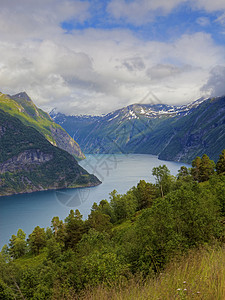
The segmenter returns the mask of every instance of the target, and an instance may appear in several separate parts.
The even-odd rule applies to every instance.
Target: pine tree
[[[192,175],[194,180],[199,181],[200,177],[200,171],[201,159],[199,156],[197,157],[192,161],[192,165],[191,174]]]
[[[205,153],[202,157],[200,167],[200,173],[199,182],[203,182],[209,180],[210,176],[214,173],[215,168],[215,164],[214,161],[210,160],[208,156]]]
[[[223,153],[219,156],[219,160],[217,161],[216,168],[217,173],[220,174],[225,172],[225,149],[221,152]]]
[[[44,228],[40,228],[38,225],[29,236],[29,240],[28,238],[30,248],[33,253],[38,254],[40,253],[40,249],[44,247],[46,244],[46,236]]]

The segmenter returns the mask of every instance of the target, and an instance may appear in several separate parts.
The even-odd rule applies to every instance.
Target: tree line
[[[196,156],[191,168],[181,167],[176,177],[172,176],[165,165],[153,168],[152,173],[156,179],[155,184],[142,180],[125,194],[121,195],[115,190],[110,193],[109,200],[101,200],[98,204],[94,202],[87,220],[83,220],[79,210],[71,210],[65,220],[61,220],[56,215],[51,222],[51,227],[45,229],[37,226],[27,238],[23,230],[19,229],[16,235],[12,235],[8,245],[3,246],[0,256],[0,299],[74,299],[85,287],[124,281],[134,274],[140,274],[144,277],[159,273],[174,256],[183,254],[189,249],[208,243],[224,243],[225,202],[225,150],[223,150],[216,165],[205,153],[201,158]]]

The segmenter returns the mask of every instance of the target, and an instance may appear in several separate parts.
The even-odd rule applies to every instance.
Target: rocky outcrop
[[[37,149],[30,149],[32,150],[27,150],[22,152],[18,155],[14,156],[3,163],[0,164],[0,174],[2,174],[6,172],[13,172],[26,171],[31,170],[38,165],[42,164],[49,161],[53,158],[52,154],[43,153],[41,150]]]
[[[5,128],[2,126],[0,126],[0,137],[4,135],[5,131]]]

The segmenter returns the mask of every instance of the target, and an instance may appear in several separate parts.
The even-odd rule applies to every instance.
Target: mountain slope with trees
[[[91,175],[80,166],[72,155],[65,151],[54,146],[46,140],[44,136],[35,129],[29,126],[26,126],[18,119],[1,110],[0,111],[0,196],[21,193],[52,189],[86,186],[92,186],[97,185],[101,182],[93,175]]]
[[[54,120],[67,130],[78,141],[85,153],[142,153],[158,155],[160,159],[191,163],[196,156],[201,156],[205,153],[216,161],[225,144],[225,97],[219,97],[196,101],[189,105],[180,107],[164,105],[150,105],[138,104],[132,105],[104,116],[95,117],[89,116],[66,116],[62,114],[50,113]]]
[[[36,107],[28,95],[24,92],[11,96],[0,93],[0,109],[19,119],[24,125],[33,127],[38,131],[45,136],[46,139],[54,145],[66,151],[75,156],[78,160],[86,158],[85,157],[81,150],[79,145],[72,139],[62,127],[55,123],[47,113],[40,109]]]
[[[85,299],[100,289],[110,290],[111,286],[116,286],[114,293],[118,291],[123,285],[131,290],[135,290],[131,283],[139,279],[139,286],[145,286],[147,280],[155,280],[159,283],[163,281],[167,265],[191,251],[204,248],[209,249],[215,249],[211,256],[208,249],[199,251],[206,257],[214,257],[213,263],[216,267],[215,253],[220,254],[217,259],[217,264],[221,265],[220,257],[224,257],[225,180],[224,167],[224,150],[216,165],[217,171],[214,171],[213,162],[205,155],[193,161],[193,167],[189,171],[185,166],[180,169],[177,177],[173,177],[165,165],[152,169],[157,183],[148,183],[142,180],[124,195],[120,195],[114,190],[110,195],[110,201],[103,200],[98,203],[94,203],[87,220],[83,221],[79,210],[72,210],[63,222],[57,216],[52,218],[51,228],[44,229],[37,226],[29,236],[27,240],[24,232],[20,228],[16,235],[12,235],[9,244],[4,246],[0,255],[0,293],[7,299],[21,297],[27,299]],[[173,294],[182,299],[188,299],[184,293],[190,293],[191,298],[194,291],[199,300],[199,294],[204,292],[203,286],[195,287],[189,281],[186,285],[186,279],[195,281],[190,276],[180,282]],[[216,279],[213,286],[215,290],[222,291],[219,285],[223,279],[221,271],[214,274]],[[207,279],[203,271],[191,276],[197,276],[197,283],[201,282],[203,278]],[[203,294],[203,299],[212,299],[209,294]],[[157,293],[158,297],[152,299],[161,298],[163,294]],[[188,274],[182,267],[183,275]],[[180,285],[185,285],[186,290]],[[194,177],[198,173],[199,177]]]

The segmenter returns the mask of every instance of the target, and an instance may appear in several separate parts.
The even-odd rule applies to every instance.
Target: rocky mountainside
[[[46,139],[54,145],[66,151],[75,156],[78,160],[86,158],[85,157],[81,150],[79,145],[69,135],[63,128],[54,122],[48,114],[35,106],[35,105],[29,97],[25,92],[11,96],[0,93],[0,107],[3,111],[7,112],[13,116],[18,118],[26,125],[31,126],[37,130],[46,137]]]
[[[211,99],[199,99],[194,102],[187,105],[178,106],[174,106],[159,104],[155,105],[143,104],[135,104],[115,111],[104,116],[92,117],[94,116],[66,116],[62,114],[53,112],[50,113],[55,122],[59,124],[69,132],[78,142],[85,153],[145,153],[157,155],[162,159],[169,160],[186,162],[190,163],[197,155],[201,155],[205,153],[211,157],[216,161],[223,148],[225,148],[225,133],[224,122],[225,96]]]
[[[25,126],[20,120],[1,110],[0,111],[0,196],[21,193],[37,191],[51,189],[70,188],[74,187],[93,186],[100,184],[100,181],[93,175],[91,175],[80,166],[72,155],[61,149],[52,145],[46,138],[35,129],[29,126]]]

